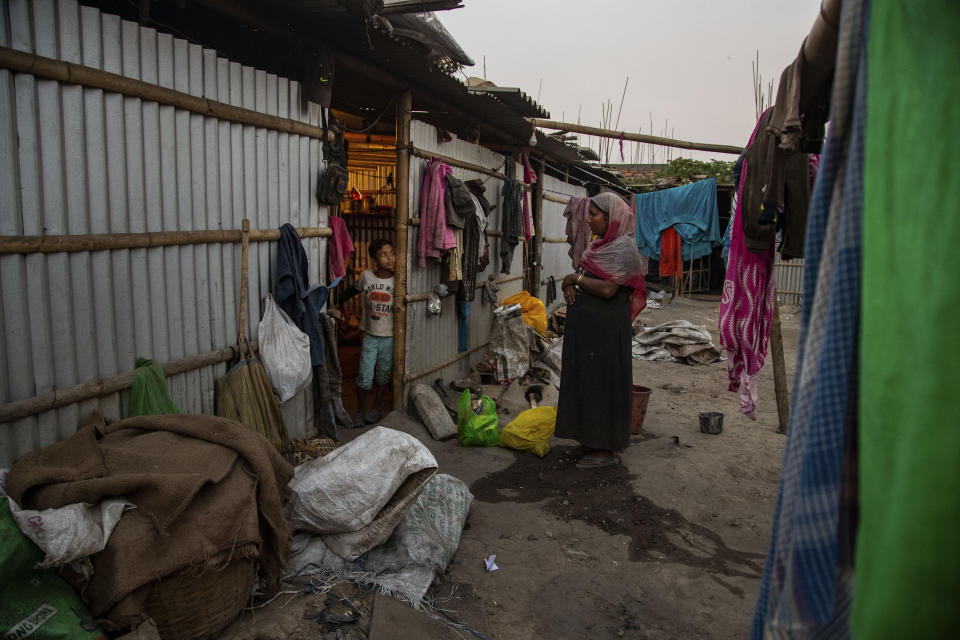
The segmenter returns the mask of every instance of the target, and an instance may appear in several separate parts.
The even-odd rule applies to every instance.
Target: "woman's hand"
[[[576,298],[576,291],[574,285],[564,286],[562,290],[563,292],[564,298],[567,305],[574,305]]]
[[[573,287],[576,285],[576,281],[580,274],[572,273],[567,275],[563,278],[562,285],[562,289],[566,289],[569,287]]]

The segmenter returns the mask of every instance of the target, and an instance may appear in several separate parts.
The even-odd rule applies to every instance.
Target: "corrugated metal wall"
[[[775,282],[779,304],[787,304],[800,305],[802,300],[803,266],[803,259],[795,259],[788,261],[776,261],[775,266]]]
[[[239,228],[246,216],[254,229],[272,229],[287,221],[297,226],[326,226],[326,212],[313,197],[320,156],[318,140],[218,120],[131,97],[0,71],[0,235],[78,234]],[[131,370],[138,355],[166,362],[235,343],[240,245],[213,245],[0,257],[0,330],[0,402],[8,402]],[[81,64],[262,112],[319,124],[319,109],[313,104],[302,106],[298,83],[218,57],[215,52],[68,0],[5,0],[0,6],[0,45]],[[0,466],[29,450],[72,435],[82,415],[97,407],[113,418],[125,415],[126,394],[115,395],[0,425]],[[214,381],[227,367],[220,365],[176,376],[168,381],[173,400],[186,412],[212,412]],[[255,336],[263,298],[271,288],[277,243],[251,244],[248,335]],[[312,279],[325,277],[325,240],[306,240]],[[293,432],[309,417],[309,394],[301,394],[287,410]]]
[[[415,374],[456,356],[458,352],[458,322],[455,306],[455,295],[442,299],[442,310],[440,316],[427,316],[425,302],[411,302],[407,308],[406,360],[405,373]],[[442,154],[466,162],[503,172],[504,157],[483,147],[460,140],[439,144],[437,128],[415,120],[411,125],[411,140],[417,148]],[[441,279],[441,266],[435,263],[421,269],[417,265],[418,227],[409,227],[407,260],[410,266],[407,286],[408,294],[425,293],[446,279]],[[472,349],[489,341],[493,305],[483,303],[480,291],[471,307],[469,344]],[[453,175],[463,180],[480,179],[486,182],[486,198],[498,208],[488,216],[488,228],[500,230],[500,200],[502,180],[474,171],[452,166]],[[411,217],[418,217],[420,209],[420,194],[426,168],[426,161],[417,157],[410,158]],[[422,380],[428,382],[438,376],[446,380],[467,374],[470,365],[481,359],[483,354],[482,350]],[[500,262],[499,258],[500,238],[489,237],[491,265],[482,273],[478,274],[478,282],[493,274],[495,278],[507,277],[499,274]],[[510,275],[521,275],[523,268],[523,252],[521,243],[514,253]],[[521,291],[523,283],[518,280],[500,286],[500,300]],[[517,164],[517,175],[522,175]]]
[[[547,277],[554,276],[557,280],[557,299],[547,309],[548,314],[563,303],[563,295],[560,289],[560,280],[574,270],[568,253],[569,244],[545,242],[542,249],[542,281],[546,281]],[[562,215],[567,205],[549,200],[545,198],[543,202],[543,211],[541,221],[543,237],[565,237],[566,218]],[[544,175],[544,194],[564,201],[572,196],[586,197],[586,190],[581,186],[566,183],[549,175]],[[546,302],[546,289],[541,285],[541,298]]]

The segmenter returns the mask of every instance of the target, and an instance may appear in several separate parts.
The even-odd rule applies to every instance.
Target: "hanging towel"
[[[676,278],[678,285],[682,277],[682,249],[681,237],[674,227],[666,228],[662,233],[659,272],[661,276],[672,276]]]
[[[330,216],[329,223],[332,233],[328,246],[328,279],[332,281],[345,276],[346,272],[345,266],[350,254],[354,252],[354,247],[344,220],[340,217]]]
[[[421,268],[426,267],[426,258],[440,258],[443,254],[456,246],[456,241],[452,228],[447,224],[445,202],[445,178],[452,170],[447,164],[432,158],[428,163],[421,192],[420,209],[420,225],[418,241],[418,264]]]
[[[134,417],[143,415],[180,414],[179,410],[169,395],[166,378],[161,366],[149,359],[137,358],[129,400],[128,417]]]
[[[857,379],[862,270],[864,129],[866,124],[866,44],[869,3],[852,2],[843,4],[831,109],[831,126],[821,170],[814,187],[806,235],[803,292],[797,360],[787,440],[769,551],[758,596],[751,636],[753,640],[775,637],[822,638],[849,638],[854,539],[857,527],[856,483]],[[909,602],[910,620],[896,620],[911,627],[925,618],[913,608],[919,596],[901,581],[888,587]],[[942,634],[915,634],[905,630],[898,634],[870,633],[855,637],[937,637]],[[917,547],[884,547],[883,553],[913,557]],[[871,587],[871,580],[861,581],[859,556],[857,560],[857,590]],[[892,499],[898,490],[883,491],[883,502]],[[743,228],[738,224],[733,228],[734,244]],[[901,424],[875,425],[896,430]],[[896,391],[884,388],[883,394],[893,397]],[[884,177],[884,187],[889,189],[891,176]],[[883,476],[890,474],[893,465],[884,467]],[[920,438],[928,437],[926,422]],[[914,362],[917,354],[911,353],[908,362]],[[897,447],[907,444],[897,437]]]
[[[636,239],[640,253],[660,261],[661,235],[666,228],[674,227],[683,240],[682,259],[686,261],[708,255],[721,244],[716,188],[716,179],[708,178],[691,184],[655,192],[635,195],[636,221]]]
[[[587,220],[590,204],[590,198],[571,197],[562,215],[567,219],[565,230],[567,241],[570,246],[567,254],[571,257],[573,269],[579,269],[581,257],[589,245],[591,238],[591,232]]]

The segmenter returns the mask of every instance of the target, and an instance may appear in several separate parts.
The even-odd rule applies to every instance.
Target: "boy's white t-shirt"
[[[393,336],[393,313],[394,277],[384,278],[377,277],[372,270],[364,270],[354,286],[362,294],[363,302],[363,309],[362,328],[369,335],[385,337]]]

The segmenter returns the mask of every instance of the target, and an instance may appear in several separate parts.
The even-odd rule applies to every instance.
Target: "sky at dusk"
[[[500,86],[519,87],[543,104],[553,119],[576,123],[579,109],[581,123],[600,127],[603,102],[613,100],[613,129],[650,132],[651,117],[655,134],[700,142],[745,145],[755,123],[752,62],[758,54],[763,83],[774,80],[774,96],[781,71],[793,60],[817,16],[821,0],[463,0],[464,8],[436,13],[438,17],[477,64],[464,73],[482,78],[485,58],[487,79]],[[671,153],[706,160],[713,158],[733,160],[736,156],[674,149]],[[629,80],[618,127],[614,128],[627,76]],[[632,162],[635,156],[633,144],[624,145],[626,162]],[[657,146],[655,162],[664,162],[667,151]],[[644,148],[640,162],[650,161],[650,148]],[[581,143],[597,148],[597,141],[581,137]],[[620,163],[619,151],[615,149],[609,161]]]

